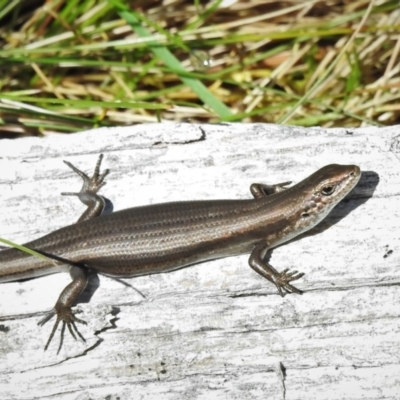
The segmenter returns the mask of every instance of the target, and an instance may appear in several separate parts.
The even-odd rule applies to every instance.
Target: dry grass
[[[0,0],[0,66],[0,137],[47,134],[54,132],[74,132],[98,126],[122,125],[166,120],[200,122],[232,121],[285,123],[298,125],[357,126],[364,124],[399,124],[400,106],[400,9],[398,1],[348,0],[309,1],[235,0],[202,1],[198,0],[139,0],[128,2],[120,0],[52,0],[42,1]]]

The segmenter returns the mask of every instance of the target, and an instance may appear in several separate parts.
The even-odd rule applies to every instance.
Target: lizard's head
[[[341,200],[353,189],[360,179],[361,173],[360,168],[355,165],[346,165],[332,164],[324,167],[312,174],[307,180],[310,185],[309,188],[309,193],[312,194],[313,199],[311,200],[321,204],[322,207],[330,205],[334,206]],[[312,203],[309,207],[313,207]]]
[[[302,205],[299,211],[297,229],[302,232],[310,229],[321,221],[332,209],[337,204],[355,187],[359,180],[361,175],[360,167],[353,165],[345,165],[331,164],[320,169],[297,185],[299,192],[302,193]]]

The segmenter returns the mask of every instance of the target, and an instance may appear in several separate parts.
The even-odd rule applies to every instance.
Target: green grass
[[[54,265],[57,266],[57,265],[56,261],[51,258],[49,258],[44,255],[26,247],[13,242],[5,239],[0,238],[0,243],[3,243],[11,247],[15,248],[33,256],[42,259],[47,262],[49,262]]]
[[[265,3],[240,0],[225,8],[222,0],[203,2],[197,0],[162,3],[140,0],[128,3],[121,0],[65,0],[21,2],[0,0],[0,38],[2,42],[0,53],[0,136],[41,135],[57,132],[75,132],[101,126],[128,125],[141,122],[174,121],[209,122],[231,121],[281,123],[308,126],[312,125],[333,126],[387,125],[399,123],[399,108],[400,22],[397,16],[398,1],[347,1],[329,4],[321,1],[287,2],[287,9],[282,8],[282,3]]]

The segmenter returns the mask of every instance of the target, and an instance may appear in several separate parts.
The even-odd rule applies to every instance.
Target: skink
[[[106,201],[97,193],[104,184],[108,169],[100,174],[101,154],[91,178],[70,163],[65,161],[83,180],[83,187],[79,193],[62,193],[76,196],[88,207],[76,223],[52,232],[36,240],[29,242],[25,246],[57,260],[52,263],[32,256],[13,248],[0,251],[0,282],[7,282],[36,277],[62,271],[69,270],[72,281],[62,292],[54,308],[39,324],[43,324],[55,314],[57,318],[45,348],[49,346],[60,322],[62,322],[60,349],[62,345],[63,335],[66,325],[75,339],[75,332],[80,335],[74,322],[84,323],[71,309],[88,282],[88,274],[92,270],[111,277],[131,277],[172,271],[202,261],[246,253],[250,253],[249,264],[252,269],[275,285],[282,296],[286,293],[303,293],[291,283],[302,277],[302,273],[286,269],[280,273],[265,260],[267,251],[314,227],[355,187],[361,175],[360,168],[354,165],[327,165],[294,186],[286,187],[292,182],[286,182],[274,185],[252,184],[250,188],[253,199],[241,200],[213,200],[164,203],[127,209],[107,215],[101,215]]]

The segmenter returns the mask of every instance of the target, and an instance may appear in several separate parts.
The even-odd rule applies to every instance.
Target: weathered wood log
[[[400,138],[397,128],[324,129],[266,125],[226,124],[217,125],[155,124],[121,128],[99,129],[74,135],[0,141],[0,237],[22,243],[76,221],[84,208],[75,198],[59,196],[61,192],[80,190],[79,178],[61,162],[66,159],[85,171],[92,171],[99,153],[105,153],[103,166],[112,169],[102,193],[112,202],[115,210],[152,203],[195,199],[250,198],[249,185],[254,182],[275,183],[291,180],[297,182],[328,163],[358,164],[364,173],[357,187],[321,224],[309,233],[272,251],[271,264],[277,269],[294,268],[306,274],[296,285],[306,293],[281,298],[271,284],[251,270],[247,263],[248,256],[232,257],[200,264],[171,273],[126,279],[128,286],[102,275],[77,307],[89,325],[78,326],[87,342],[74,341],[67,331],[62,351],[57,355],[59,334],[47,351],[42,351],[52,326],[38,327],[37,322],[54,304],[60,292],[69,281],[69,274],[59,274],[21,282],[0,284],[0,399],[36,399],[43,398],[72,399],[319,399],[383,399],[400,398]]]

